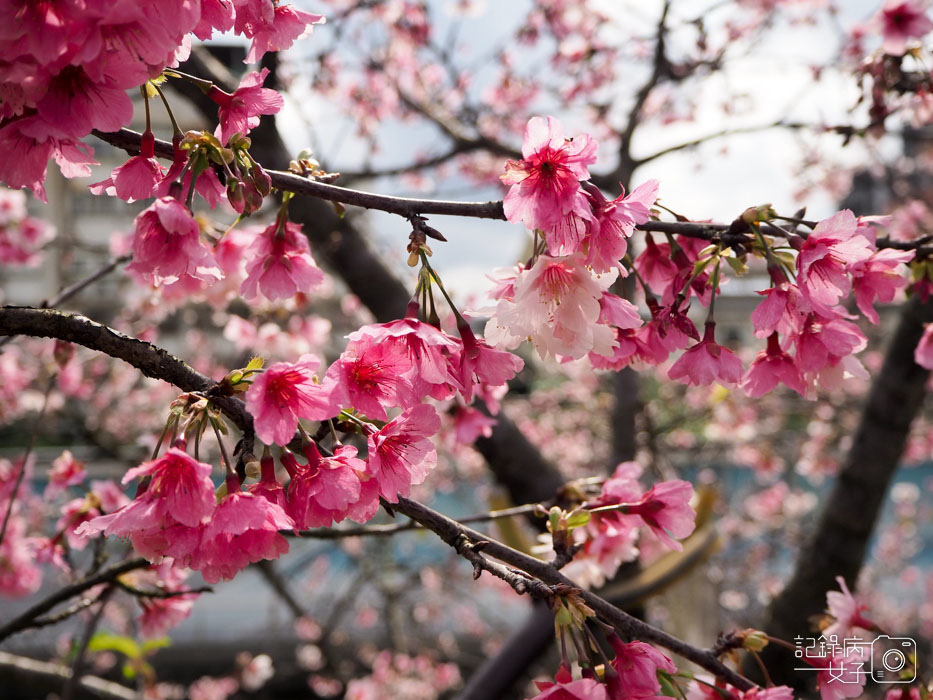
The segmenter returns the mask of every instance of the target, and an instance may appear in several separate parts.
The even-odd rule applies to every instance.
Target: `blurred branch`
[[[30,687],[35,689],[36,684],[48,685],[49,692],[71,677],[71,670],[62,664],[40,661],[22,656],[0,651],[0,675],[13,681],[10,687]],[[137,691],[122,685],[93,676],[82,676],[79,683],[80,689],[86,693],[107,700],[138,700]]]
[[[21,459],[20,467],[16,477],[12,492],[10,494],[5,514],[0,529],[0,545],[3,542],[19,491],[27,469],[29,458],[34,448],[38,435],[48,404],[49,396],[53,387],[57,372],[47,378],[47,385],[44,392],[42,404],[33,426],[26,449]]]
[[[50,308],[55,307],[79,293],[92,284],[96,282],[109,274],[121,264],[125,262],[129,262],[133,257],[129,254],[117,257],[93,273],[69,286],[64,288],[55,296],[44,300],[39,304],[39,308]],[[0,340],[0,349],[15,338],[15,336],[6,336]]]
[[[134,558],[120,563],[82,580],[63,587],[12,620],[0,628],[0,642],[15,633],[31,628],[32,623],[57,605],[97,585],[111,583],[124,574],[136,570],[149,567],[150,563],[144,558]]]
[[[71,668],[71,674],[64,682],[61,695],[61,700],[72,700],[75,690],[79,687],[89,644],[98,626],[110,597],[115,589],[111,583],[101,594],[98,598],[99,607],[87,622],[82,633]]]

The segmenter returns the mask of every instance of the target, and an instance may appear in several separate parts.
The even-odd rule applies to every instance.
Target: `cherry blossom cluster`
[[[529,337],[542,357],[578,359],[587,354],[595,367],[619,369],[635,362],[647,365],[663,364],[676,351],[685,350],[668,369],[669,378],[693,385],[740,385],[751,397],[759,397],[781,383],[802,395],[812,396],[817,387],[836,388],[845,376],[865,376],[865,370],[854,356],[868,341],[841,302],[853,293],[859,310],[872,323],[880,322],[874,303],[891,301],[907,284],[902,268],[914,258],[914,250],[877,249],[875,228],[844,210],[821,222],[806,236],[770,224],[773,214],[768,207],[750,210],[742,217],[748,231],[756,236],[757,254],[767,260],[772,286],[758,293],[766,297],[751,317],[757,336],[767,339],[767,346],[745,370],[738,356],[715,341],[714,300],[725,280],[723,267],[745,267],[730,248],[681,235],[659,244],[647,233],[643,250],[630,265],[624,264],[628,240],[636,225],[647,222],[657,195],[657,182],[651,181],[610,202],[585,181],[596,154],[596,142],[586,134],[566,140],[556,119],[531,118],[526,129],[522,161],[509,161],[502,179],[510,188],[504,202],[506,218],[534,230],[543,239],[529,263],[501,278],[493,293],[498,302],[485,330],[489,342],[512,349]],[[644,323],[635,304],[608,291],[619,273],[636,275],[650,319]],[[692,298],[709,307],[702,338],[687,312]],[[914,292],[929,293],[923,279]]]
[[[226,494],[218,503],[210,476],[212,467],[196,460],[184,451],[184,442],[178,442],[160,457],[128,471],[124,478],[124,484],[137,477],[143,478],[134,500],[123,507],[82,524],[77,530],[77,535],[112,534],[129,539],[138,553],[157,563],[169,557],[174,566],[199,570],[207,582],[232,579],[237,572],[249,564],[264,559],[273,559],[288,551],[288,542],[278,531],[294,529],[294,522],[277,503],[250,491],[241,491],[236,475],[228,476]]]
[[[252,40],[247,61],[256,62],[265,52],[288,48],[296,39],[325,18],[268,0],[170,0],[166,2],[101,4],[87,0],[68,0],[53,4],[22,1],[6,3],[0,11],[0,49],[5,61],[0,77],[3,99],[0,103],[0,144],[5,152],[19,155],[5,160],[0,168],[0,179],[13,188],[28,187],[43,199],[47,160],[54,159],[66,177],[89,176],[94,150],[81,140],[94,129],[113,132],[128,124],[134,111],[127,90],[141,86],[187,56],[192,34],[204,40],[214,32],[232,30]],[[227,115],[226,124],[232,127],[248,123],[243,104],[257,95],[252,77],[240,89],[247,92],[222,98],[217,92],[213,95]],[[119,172],[117,190],[130,196],[147,170],[154,171],[150,153],[143,152],[142,159]],[[273,108],[272,99],[263,108]]]
[[[13,266],[18,265],[32,266],[40,261],[40,249],[54,237],[54,230],[47,222],[28,215],[26,208],[26,198],[24,193],[3,188],[0,192],[0,263]]]
[[[636,462],[625,462],[618,465],[611,477],[604,481],[597,495],[585,498],[582,506],[590,513],[584,525],[573,529],[573,542],[582,549],[564,569],[574,580],[589,585],[597,586],[612,578],[621,564],[637,559],[639,536],[647,531],[664,547],[678,551],[683,548],[679,541],[687,537],[694,531],[696,514],[690,503],[694,493],[691,483],[680,480],[670,480],[657,483],[647,491],[638,481],[643,470]],[[551,527],[552,538],[557,539],[560,529]]]
[[[48,564],[64,577],[76,575],[74,553],[85,551],[94,533],[84,527],[87,523],[119,511],[131,503],[118,484],[108,480],[87,480],[86,465],[67,450],[52,462],[41,498],[25,490],[21,491],[13,503],[0,552],[0,592],[8,596],[23,596],[36,592],[43,580],[43,564]],[[184,584],[190,572],[167,560],[156,565],[128,572],[120,579],[132,590],[139,605],[139,631],[145,639],[161,637],[189,615],[198,593],[188,591]],[[28,482],[32,474],[31,460],[24,465],[0,459],[0,510],[5,513],[11,505],[11,497],[19,470],[25,467],[24,479]],[[47,532],[45,514],[58,514],[57,522],[52,516],[53,532]]]

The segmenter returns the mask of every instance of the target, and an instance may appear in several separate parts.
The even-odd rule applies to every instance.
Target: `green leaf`
[[[88,649],[92,651],[115,651],[120,653],[131,659],[139,659],[142,655],[142,651],[138,643],[132,638],[102,631],[96,633],[91,639],[88,645]]]
[[[735,257],[725,257],[726,261],[735,273],[740,276],[747,274],[748,270],[748,267],[743,260]]]
[[[245,374],[246,373],[259,371],[263,367],[264,363],[264,358],[261,356],[253,356],[249,362],[243,370]]]
[[[567,519],[566,522],[567,529],[570,530],[579,527],[585,526],[591,520],[591,515],[589,511],[583,510],[573,512]]]
[[[658,670],[657,674],[661,687],[661,695],[674,698],[680,698],[681,694],[675,686],[670,676],[665,671]]]
[[[145,641],[142,645],[142,651],[143,655],[147,656],[154,651],[163,648],[169,647],[172,643],[170,638],[164,635],[163,637]]]

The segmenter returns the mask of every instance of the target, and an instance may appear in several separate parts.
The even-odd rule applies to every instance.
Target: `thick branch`
[[[493,540],[415,501],[400,497],[398,503],[392,505],[393,509],[417,521],[440,536],[442,540],[459,552],[464,538],[475,544],[482,543],[482,552],[530,575],[549,586],[564,586],[570,589],[578,589],[575,583],[563,575],[551,564],[532,557]],[[723,664],[710,652],[693,646],[622,611],[602,598],[588,591],[582,591],[580,595],[588,606],[593,609],[602,620],[612,625],[629,637],[656,643],[693,662],[740,689],[749,689],[754,685],[745,678]]]
[[[195,370],[181,360],[155,345],[130,337],[78,314],[63,313],[53,309],[41,309],[8,306],[0,308],[0,335],[22,335],[54,338],[75,343],[125,361],[141,371],[145,376],[167,381],[185,391],[207,392],[215,385],[214,381]],[[229,397],[210,397],[244,434],[252,434],[252,417],[245,411],[242,401]]]

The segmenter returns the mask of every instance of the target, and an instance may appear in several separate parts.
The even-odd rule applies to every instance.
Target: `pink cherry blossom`
[[[584,678],[574,681],[568,667],[562,666],[556,675],[554,683],[548,682],[534,681],[540,693],[527,700],[609,700],[606,687],[593,678]]]
[[[874,18],[874,23],[879,27],[883,37],[883,50],[889,54],[899,56],[905,53],[909,39],[921,38],[933,29],[933,24],[927,15],[929,7],[929,0],[887,0]]]
[[[461,324],[459,328],[463,345],[458,371],[462,397],[467,404],[472,403],[474,390],[478,383],[489,386],[503,386],[524,368],[524,361],[513,353],[489,347],[483,339],[477,339],[468,325]]]
[[[292,5],[275,5],[271,17],[265,10],[260,14],[261,21],[251,21],[241,30],[240,18],[244,6],[261,4],[267,7],[271,5],[264,0],[245,0],[233,0],[237,6],[237,31],[241,31],[253,40],[244,63],[256,63],[267,51],[278,51],[288,49],[294,41],[311,32],[314,24],[324,24],[325,16],[298,10]]]
[[[507,161],[506,172],[500,177],[504,183],[511,186],[504,200],[505,218],[514,223],[522,222],[527,228],[548,231],[577,207],[585,212],[590,207],[578,183],[589,178],[587,166],[595,162],[597,143],[587,134],[565,141],[562,124],[553,117],[542,118],[534,117],[527,123],[522,150],[523,161]]]
[[[767,349],[756,356],[740,385],[747,395],[753,398],[758,398],[771,391],[778,383],[782,383],[789,387],[802,396],[806,394],[806,386],[794,359],[782,350],[780,346],[777,333],[772,333],[768,340]]]
[[[440,420],[435,409],[430,405],[422,404],[406,411],[388,423],[381,429],[368,435],[369,457],[368,472],[378,484],[381,495],[390,502],[397,502],[399,493],[407,498],[411,486],[422,483],[431,469],[436,465],[436,450],[429,438],[440,430]]]
[[[260,292],[271,301],[293,297],[297,293],[308,293],[320,285],[324,278],[323,272],[318,268],[312,256],[307,238],[302,234],[300,225],[281,219],[261,232],[244,254],[247,260],[246,276],[240,291],[247,301],[254,301]]]
[[[526,337],[530,338],[543,359],[549,356],[566,356],[578,359],[590,352],[606,356],[612,353],[614,337],[612,329],[598,322],[601,310],[599,300],[615,279],[615,271],[595,277],[586,269],[581,254],[560,258],[540,255],[533,267],[519,274],[514,287],[514,300],[500,299],[494,314],[487,323],[484,336],[494,345],[510,349],[518,346]]]
[[[875,300],[885,303],[892,302],[898,290],[907,286],[908,282],[903,275],[903,265],[914,258],[915,251],[902,251],[894,249],[884,249],[874,252],[867,260],[854,263],[849,267],[858,308],[872,323],[877,324],[880,320],[874,306]]]
[[[320,360],[311,353],[300,357],[297,363],[275,363],[256,376],[246,393],[246,408],[253,415],[256,434],[265,443],[287,444],[294,437],[299,417],[311,420],[322,420],[338,415],[341,406],[346,400],[340,386],[331,379],[326,378],[321,385],[314,382],[314,373],[320,365]]]
[[[37,565],[36,556],[33,545],[27,537],[27,523],[20,515],[11,515],[8,520],[4,538],[0,545],[0,593],[13,597],[20,597],[32,594],[39,589],[42,582],[42,571]]]
[[[357,451],[356,447],[340,445],[331,457],[322,457],[315,443],[308,443],[303,450],[308,461],[305,467],[299,467],[289,483],[287,512],[295,521],[297,527],[303,529],[314,527],[328,527],[335,522],[341,522],[348,516],[350,506],[360,500],[361,488],[359,473],[366,471],[366,463],[356,457]]]
[[[247,489],[249,492],[262,497],[280,506],[287,511],[287,499],[285,490],[281,483],[277,480],[275,473],[275,466],[274,459],[271,452],[263,455],[260,461],[261,475],[259,481],[250,485]]]
[[[668,371],[669,378],[694,386],[707,386],[716,381],[724,385],[732,385],[739,382],[743,373],[742,363],[731,351],[716,343],[714,337],[714,324],[708,323],[703,339],[685,352]]]
[[[87,474],[84,463],[75,459],[71,451],[66,450],[52,462],[52,467],[48,474],[48,482],[44,494],[44,500],[53,500],[69,486],[73,486],[82,483]]]
[[[281,507],[264,498],[251,493],[231,489],[231,482],[238,487],[238,480],[228,478],[228,495],[219,503],[209,524],[205,526],[200,546],[192,566],[201,571],[206,582],[215,583],[221,580],[232,580],[238,572],[249,564],[266,559],[275,559],[289,550],[288,542],[278,531],[295,529],[295,522]]]
[[[454,436],[457,443],[464,445],[471,445],[480,437],[490,437],[493,429],[497,422],[495,418],[488,416],[479,410],[470,406],[458,407],[453,417],[455,428]]]
[[[612,675],[607,668],[607,681],[610,700],[623,700],[627,698],[643,698],[657,695],[661,688],[656,674],[659,669],[674,674],[677,670],[671,659],[650,645],[639,641],[625,643],[614,633],[609,635],[609,642],[616,655],[611,663]]]
[[[807,239],[803,243],[797,260],[798,276],[797,282],[804,297],[811,303],[820,307],[830,307],[838,303],[840,297],[849,293],[851,286],[847,273],[850,265],[867,260],[874,251],[874,246],[866,237],[858,233],[858,222],[852,211],[844,210],[827,219],[820,221]]]
[[[172,197],[162,197],[136,217],[133,235],[133,261],[127,268],[152,284],[161,285],[183,280],[217,281],[222,277],[212,252],[203,245],[200,238],[200,227],[187,207]]]
[[[682,539],[690,535],[695,527],[696,514],[690,503],[693,493],[693,486],[688,482],[677,479],[656,484],[635,503],[626,508],[626,513],[639,516],[642,520],[662,542],[672,549],[680,551],[683,546],[674,538]]]
[[[751,321],[757,337],[765,338],[776,332],[786,336],[798,333],[802,326],[805,315],[803,310],[809,308],[796,285],[784,281],[766,290],[756,293],[766,297],[755,309],[751,315]]]
[[[927,323],[925,327],[923,334],[914,352],[914,360],[919,366],[933,370],[933,323]]]
[[[843,577],[837,575],[836,580],[840,587],[840,591],[828,591],[826,595],[827,599],[827,611],[835,620],[823,630],[823,636],[828,639],[834,634],[839,641],[852,636],[856,627],[867,631],[877,630],[877,625],[864,617],[862,613],[868,610],[867,606],[858,600],[849,590]]]
[[[841,359],[865,349],[867,338],[856,325],[837,314],[831,317],[822,318],[810,313],[802,330],[794,339],[797,347],[796,358],[799,369],[805,374],[812,374],[820,371],[828,366],[837,364]]]
[[[226,144],[231,136],[238,132],[244,135],[259,125],[260,119],[259,115],[269,115],[278,113],[284,105],[283,96],[273,89],[260,87],[270,72],[265,68],[260,72],[253,72],[246,75],[232,95],[212,85],[207,95],[212,100],[219,105],[218,115],[219,121],[217,135],[222,144]]]
[[[141,486],[136,498],[126,506],[112,513],[100,516],[80,526],[75,533],[79,535],[91,535],[98,532],[129,538],[137,552],[151,561],[160,561],[163,556],[170,556],[180,562],[187,562],[199,543],[202,525],[209,521],[214,511],[215,502],[213,485],[210,479],[211,466],[197,461],[177,447],[172,447],[159,458],[128,471],[124,478],[124,483],[136,477],[151,477],[145,489]]]
[[[822,658],[811,659],[803,658],[818,668],[817,683],[822,700],[841,700],[858,697],[864,692],[864,688],[868,675],[866,668],[865,648],[858,647],[845,656],[839,652]]]
[[[671,252],[669,243],[657,244],[650,233],[645,235],[645,248],[634,261],[635,267],[641,277],[655,293],[661,294],[671,286],[679,271],[678,265],[671,258]]]
[[[438,399],[447,398],[460,384],[451,369],[451,363],[457,361],[463,345],[452,337],[432,326],[417,320],[418,304],[409,304],[409,311],[405,318],[383,324],[364,326],[347,337],[352,342],[359,341],[365,336],[372,338],[375,342],[395,344],[409,357],[411,365],[409,378],[419,393],[428,393],[435,387],[449,387],[449,391],[442,391],[440,396],[434,395]]]
[[[350,342],[344,352],[328,371],[328,377],[346,387],[350,404],[369,417],[379,420],[387,420],[386,410],[395,407],[405,408],[418,404],[420,398],[415,394],[410,378],[412,362],[403,348],[389,344],[375,342],[372,337],[363,335],[357,340]]]
[[[587,230],[589,234],[584,242],[586,249],[586,264],[590,266],[597,272],[606,272],[618,265],[627,252],[627,239],[631,236],[635,226],[646,222],[650,216],[650,208],[657,198],[659,184],[657,180],[648,180],[626,196],[624,190],[615,200],[607,201],[596,187],[586,188],[595,203],[596,223]]]
[[[106,194],[120,198],[129,203],[152,197],[165,175],[165,169],[154,156],[154,137],[151,131],[146,130],[141,137],[140,154],[132,157],[122,165],[114,168],[110,178],[101,182],[92,184],[89,188],[93,194]]]

